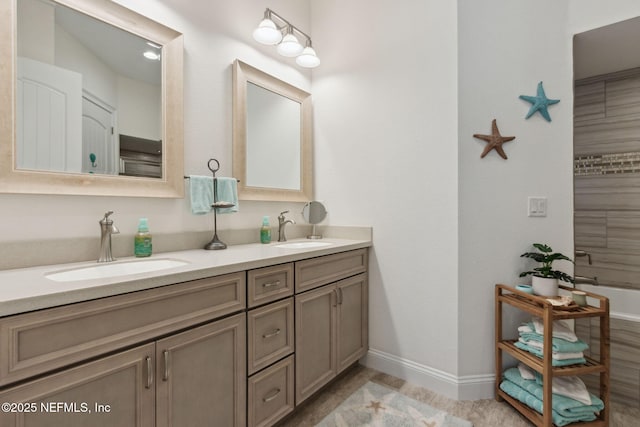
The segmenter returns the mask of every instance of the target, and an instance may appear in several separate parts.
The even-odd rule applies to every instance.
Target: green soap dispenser
[[[148,222],[147,218],[139,218],[138,231],[135,236],[134,241],[134,255],[137,257],[147,257],[152,255],[152,236],[149,231]]]
[[[264,215],[262,223],[262,226],[260,230],[260,239],[261,243],[266,244],[271,242],[271,230],[269,222],[269,217]]]

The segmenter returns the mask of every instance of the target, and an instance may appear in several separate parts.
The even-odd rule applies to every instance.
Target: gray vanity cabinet
[[[22,426],[26,427],[81,426],[106,427],[121,426],[154,427],[155,387],[153,373],[153,358],[155,345],[152,343],[126,351],[21,385],[0,393],[0,402],[12,402],[15,406],[8,411],[4,410],[0,413],[0,425],[4,427]]]
[[[246,426],[246,296],[245,271],[126,294],[2,318],[0,324],[2,381],[11,383],[0,388],[0,402],[16,402],[16,413],[0,411],[0,427],[96,426],[114,427],[191,426],[210,425],[213,419],[218,426]],[[34,411],[25,412],[25,405],[35,403]],[[47,402],[57,403],[50,411],[45,411]],[[27,375],[32,376],[22,383],[14,381]]]
[[[156,342],[156,427],[204,426],[211,425],[213,419],[218,426],[246,426],[246,403],[245,314],[240,314],[218,321],[160,340]]]
[[[367,254],[366,250],[358,250],[302,261],[296,263],[296,293],[295,300],[296,334],[296,404],[300,404],[332,379],[339,373],[365,355],[368,348],[368,307]]]
[[[179,283],[0,318],[0,402],[15,402],[0,413],[0,427],[98,426],[171,427],[193,426],[266,427],[273,425],[295,410],[296,405],[304,401],[366,353],[368,332],[367,248],[354,250]]]

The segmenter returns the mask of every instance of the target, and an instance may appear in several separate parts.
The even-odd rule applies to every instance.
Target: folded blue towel
[[[562,352],[569,353],[580,352],[588,349],[588,345],[583,341],[578,339],[577,341],[573,342],[568,341],[561,338],[552,337],[552,351],[557,352]],[[544,342],[544,336],[535,332],[520,332],[520,337],[525,341],[533,341]],[[527,324],[530,326],[532,330],[535,330],[532,323]]]
[[[213,177],[192,175],[189,178],[190,188],[191,212],[195,215],[203,215],[211,212],[214,199],[213,194]],[[222,201],[234,204],[232,208],[217,208],[217,213],[221,214],[237,212],[238,210],[237,179],[221,177],[216,179],[217,183],[217,198],[218,202]]]
[[[604,409],[604,404],[602,400],[593,394],[590,394],[592,405],[586,405],[583,403],[565,396],[554,394],[552,396],[552,408],[564,417],[591,416]],[[527,380],[523,378],[517,368],[509,368],[504,373],[504,378],[538,399],[542,405],[543,394],[543,387],[534,380]],[[581,420],[586,421],[586,419]]]
[[[543,404],[542,400],[537,398],[532,394],[512,382],[508,380],[503,380],[500,385],[500,389],[512,397],[528,406],[539,413],[543,413]],[[592,421],[596,419],[596,414],[592,412],[591,413],[576,415],[563,415],[554,409],[552,412],[552,420],[554,424],[559,427],[562,427],[575,422],[586,421]]]
[[[579,358],[562,359],[560,360],[552,358],[552,366],[566,366],[576,364],[585,364],[587,360],[583,357]],[[513,344],[517,347],[521,349],[529,352],[539,357],[543,358],[543,350],[536,347],[533,347],[519,341],[517,341]]]

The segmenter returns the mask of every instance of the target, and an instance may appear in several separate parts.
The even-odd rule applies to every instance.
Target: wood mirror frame
[[[312,107],[310,94],[240,61],[236,60],[233,65],[233,175],[240,180],[238,184],[238,194],[240,199],[249,200],[283,201],[304,202],[313,199],[312,125]],[[300,104],[300,188],[296,190],[290,189],[247,186],[247,87],[248,83],[254,84]],[[286,167],[286,165],[273,165],[274,168],[281,167]]]
[[[182,34],[126,8],[108,0],[51,0],[52,2],[70,8],[162,46],[162,122],[163,163],[162,178],[151,178],[40,171],[16,169],[15,143],[16,127],[16,78],[17,26],[17,0],[1,0],[0,5],[0,193],[9,193],[87,195],[180,198],[184,196],[183,109],[183,38]]]

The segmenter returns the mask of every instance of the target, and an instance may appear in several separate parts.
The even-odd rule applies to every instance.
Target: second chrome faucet
[[[291,219],[286,219],[284,215],[285,214],[290,212],[287,210],[282,212],[281,212],[279,216],[278,217],[278,242],[284,242],[286,241],[285,228],[286,224],[295,224],[295,221]]]
[[[105,213],[103,220],[102,218],[99,222],[101,228],[101,232],[100,253],[97,262],[101,263],[104,262],[111,262],[116,260],[112,255],[111,242],[111,234],[118,234],[119,232],[118,228],[113,224],[113,220],[108,217],[114,213],[113,211],[109,211]]]

